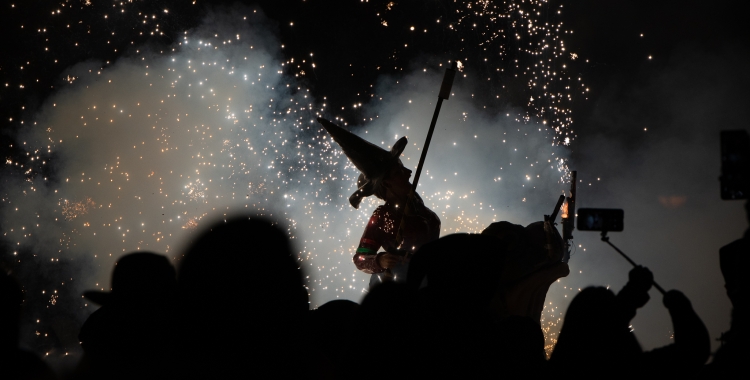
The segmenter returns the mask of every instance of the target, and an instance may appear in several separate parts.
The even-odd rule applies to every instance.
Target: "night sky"
[[[78,328],[95,307],[80,296],[83,290],[108,287],[112,264],[124,253],[142,249],[166,254],[178,264],[182,249],[203,225],[238,211],[271,215],[289,230],[307,278],[313,308],[334,298],[361,299],[368,276],[357,272],[350,259],[375,200],[354,211],[346,202],[358,173],[314,121],[318,115],[334,120],[385,149],[402,134],[409,138],[404,164],[415,168],[445,67],[457,59],[464,68],[456,78],[451,99],[444,104],[418,191],[443,222],[444,233],[480,231],[494,220],[528,224],[551,212],[558,194],[569,188],[569,170],[578,171],[578,207],[624,208],[625,231],[611,234],[611,241],[653,272],[660,286],[685,292],[715,339],[729,328],[730,310],[718,264],[718,248],[742,236],[747,226],[742,201],[721,201],[719,195],[719,130],[747,128],[750,43],[737,2],[559,1],[259,1],[255,2],[62,0],[56,2],[27,0],[3,4],[1,27],[6,38],[0,56],[1,152],[5,158],[0,185],[2,264],[13,271],[27,292],[22,343],[61,369],[76,364]],[[542,323],[550,348],[569,300],[584,286],[603,285],[618,291],[627,280],[628,263],[598,239],[596,232],[574,231],[576,249],[570,261],[571,275],[551,287]],[[658,292],[651,290],[652,299],[632,322],[644,350],[670,344],[671,324]]]

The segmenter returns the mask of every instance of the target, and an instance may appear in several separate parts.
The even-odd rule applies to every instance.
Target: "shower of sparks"
[[[197,218],[193,217],[194,218],[189,218],[187,222],[181,227],[184,229],[193,229],[197,227],[198,225]]]
[[[562,35],[569,32],[564,29],[561,19],[562,4],[555,10],[550,7],[547,0],[533,0],[518,2],[505,1],[501,4],[487,0],[481,1],[467,1],[455,28],[459,33],[465,29],[470,29],[484,38],[480,45],[486,47],[488,55],[484,60],[496,60],[505,64],[498,64],[497,70],[504,70],[509,63],[514,75],[522,77],[532,94],[536,96],[536,101],[530,101],[527,105],[530,111],[524,118],[528,121],[531,114],[554,130],[558,136],[557,142],[568,145],[573,132],[568,130],[572,120],[570,108],[573,94],[585,87],[580,78],[572,77],[567,69],[565,47]],[[512,63],[502,59],[510,56],[515,57]],[[515,40],[515,44],[508,43]]]
[[[486,81],[496,99],[517,96],[519,85],[527,87],[525,110],[517,115],[525,123],[541,123],[555,132],[554,143],[568,145],[574,140],[575,134],[571,127],[573,123],[571,107],[575,97],[587,98],[588,89],[582,78],[572,66],[578,55],[567,50],[563,37],[574,32],[564,27],[563,18],[563,5],[552,5],[550,0],[504,1],[474,0],[456,2],[453,16],[438,18],[430,28],[437,27],[456,35],[460,42],[459,54],[467,54],[463,63],[474,67],[474,71],[469,70],[463,77],[471,76]],[[389,3],[384,12],[378,13],[384,24],[397,4]],[[480,62],[469,60],[468,56],[476,53],[480,50]],[[569,179],[567,167],[561,163],[565,179]],[[421,29],[413,26],[409,30]],[[483,70],[477,69],[482,64]]]
[[[88,213],[90,209],[96,205],[92,200],[93,199],[87,197],[87,198],[81,201],[75,202],[71,202],[67,200],[62,201],[60,205],[62,209],[62,213],[66,221],[71,221],[79,216],[84,215]]]
[[[369,276],[357,271],[351,261],[359,237],[378,201],[371,196],[355,211],[346,199],[354,191],[358,172],[315,121],[319,115],[347,125],[324,101],[315,100],[300,79],[315,66],[311,57],[279,59],[282,45],[270,47],[263,32],[252,28],[255,12],[245,15],[219,15],[222,33],[209,26],[181,34],[170,50],[152,51],[134,43],[134,54],[114,62],[76,65],[62,76],[65,87],[32,119],[20,121],[34,128],[25,132],[23,144],[29,160],[6,160],[6,165],[20,168],[28,180],[3,196],[3,213],[10,222],[1,233],[20,253],[47,248],[52,262],[85,254],[103,262],[94,287],[109,281],[110,268],[122,254],[140,249],[164,253],[177,262],[185,241],[202,226],[225,216],[243,212],[256,213],[280,221],[297,247],[313,308],[335,298],[359,300],[366,293]],[[431,157],[418,190],[428,206],[440,216],[444,235],[456,232],[478,233],[496,220],[520,221],[528,197],[542,203],[552,200],[544,180],[557,175],[566,181],[568,168],[559,145],[568,145],[574,138],[570,105],[578,93],[586,95],[585,84],[566,67],[578,56],[566,50],[561,36],[568,33],[561,21],[562,6],[554,8],[545,1],[520,2],[462,1],[456,7],[456,21],[436,20],[440,27],[460,36],[479,35],[478,47],[487,53],[485,62],[497,71],[488,78],[499,99],[519,90],[508,88],[520,84],[527,92],[525,107],[491,120],[503,127],[492,131],[442,131],[433,149],[445,149],[444,157]],[[432,96],[408,91],[408,78],[390,98],[375,97],[401,116],[418,111],[418,118],[394,125],[379,125],[376,115],[355,132],[389,150],[393,135],[370,126],[409,136],[410,145],[402,159],[410,168],[416,166],[424,130]],[[562,313],[548,299],[542,322],[548,353],[555,344]],[[175,13],[138,13],[138,35],[163,35],[162,23]],[[453,116],[449,111],[459,100],[452,100],[440,117],[469,130],[474,112],[467,104]],[[462,62],[458,80],[479,75],[475,61],[456,56]],[[508,152],[500,162],[465,159],[481,151],[496,151]],[[44,176],[50,157],[64,162],[56,180]],[[492,174],[481,183],[474,183],[472,165],[485,165]],[[130,2],[114,2],[112,12],[120,15],[130,12]],[[423,72],[432,76],[450,63],[443,62]],[[55,291],[49,302],[53,306],[65,301]],[[557,289],[555,301],[569,296]],[[386,13],[399,5],[390,1]],[[440,77],[431,78],[437,91]],[[509,78],[508,82],[493,83],[499,78]],[[382,25],[387,26],[387,14],[383,14]],[[13,83],[22,90],[27,83]]]

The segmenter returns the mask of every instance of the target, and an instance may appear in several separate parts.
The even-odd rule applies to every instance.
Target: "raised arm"
[[[689,300],[681,291],[671,290],[664,295],[663,303],[669,311],[672,321],[674,333],[674,343],[645,353],[646,357],[646,365],[656,365],[660,364],[673,373],[683,372],[689,374],[700,369],[707,360],[710,354],[710,339],[707,329],[701,319],[695,312]]]
[[[618,317],[621,323],[625,323],[627,326],[636,314],[636,310],[646,304],[650,298],[648,292],[653,283],[653,273],[647,268],[642,266],[638,266],[629,271],[629,281],[616,296]]]

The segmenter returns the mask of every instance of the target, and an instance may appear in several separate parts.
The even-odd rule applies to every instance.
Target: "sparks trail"
[[[496,109],[512,104],[524,107],[524,111],[516,115],[521,122],[544,124],[554,131],[556,143],[567,145],[576,137],[571,127],[573,122],[571,106],[575,99],[587,96],[588,89],[579,72],[577,53],[566,49],[564,37],[574,33],[563,24],[563,5],[544,0],[492,2],[481,0],[477,1],[462,1],[441,7],[423,7],[419,5],[388,2],[378,12],[386,32],[401,36],[402,44],[393,47],[397,52],[391,58],[397,71],[409,66],[410,59],[418,55],[419,47],[427,45],[456,57],[467,65],[467,72],[462,76],[481,84],[471,96],[473,100],[481,102],[485,108]],[[419,11],[429,13],[423,19],[414,20],[405,16]]]

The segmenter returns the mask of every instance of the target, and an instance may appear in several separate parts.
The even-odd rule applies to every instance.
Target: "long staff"
[[[450,96],[452,86],[456,72],[458,62],[454,61],[449,69],[447,68],[442,82],[437,103],[426,139],[418,165],[416,171],[412,185],[412,191],[409,197],[413,197],[413,195],[416,191],[421,173],[436,124],[443,100],[448,100]]]
[[[607,230],[601,232],[601,240],[607,243],[621,255],[634,267],[638,266],[633,260],[617,247],[609,241],[609,237],[607,235]],[[666,291],[659,285],[654,281],[652,281],[653,286],[660,292],[664,295],[666,294]]]
[[[439,93],[438,99],[427,136],[416,171],[412,184],[412,188],[408,197],[397,235],[397,241],[401,240],[404,223],[404,218],[408,211],[413,198],[416,191],[428,150],[434,131],[443,100],[448,100],[450,96],[452,86],[455,76],[457,68],[457,62],[453,60],[451,67],[446,69]],[[404,258],[408,257],[410,252],[408,250]]]

